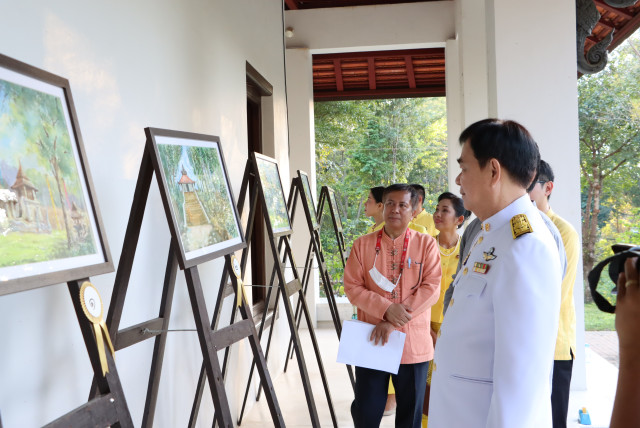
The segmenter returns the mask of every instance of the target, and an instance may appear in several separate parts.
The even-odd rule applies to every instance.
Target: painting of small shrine
[[[242,241],[239,224],[226,175],[220,150],[217,142],[201,141],[155,135],[155,140],[160,166],[162,170],[164,192],[167,196],[180,240],[186,259],[202,256]]]
[[[102,250],[90,206],[86,185],[68,112],[62,90],[1,68],[0,73],[0,255],[0,280],[4,281],[18,278],[26,272],[43,273],[57,270],[49,263],[61,261],[60,269],[84,264],[70,259],[95,255],[102,259]]]

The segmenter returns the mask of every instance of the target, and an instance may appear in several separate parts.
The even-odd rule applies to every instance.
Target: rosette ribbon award
[[[108,329],[103,317],[103,308],[101,298],[95,286],[89,282],[84,282],[80,289],[80,300],[83,311],[88,320],[92,323],[99,355],[103,377],[108,371],[108,365],[106,357],[104,340],[105,338],[112,356],[115,356],[115,351],[110,338]]]

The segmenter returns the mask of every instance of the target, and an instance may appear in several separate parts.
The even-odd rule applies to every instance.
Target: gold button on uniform
[[[483,236],[480,236],[478,240],[478,244],[482,242],[483,240]]]
[[[440,338],[441,334],[441,330],[440,329],[437,333],[437,338]]]
[[[452,306],[454,302],[454,301],[453,297],[450,301],[449,306]]]
[[[433,361],[433,371],[436,371],[437,367],[435,361]]]
[[[468,268],[465,267],[464,271],[463,269],[463,275],[466,275],[468,272]]]

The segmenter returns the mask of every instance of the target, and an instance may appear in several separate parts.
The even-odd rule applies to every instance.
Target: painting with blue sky
[[[235,244],[242,242],[240,230],[218,142],[156,135],[154,138],[164,178],[163,186],[168,198],[180,241],[187,260],[209,254]]]
[[[80,267],[104,260],[85,180],[63,90],[58,87],[6,69],[0,69],[0,255],[0,282],[33,275]]]

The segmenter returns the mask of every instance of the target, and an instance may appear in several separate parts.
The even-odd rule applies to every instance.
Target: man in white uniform
[[[536,173],[539,157],[537,145],[525,128],[515,122],[488,119],[470,125],[461,135],[462,153],[458,161],[462,170],[456,180],[466,207],[481,220],[481,231],[475,238],[471,249],[455,279],[453,296],[442,326],[435,353],[429,412],[429,428],[470,428],[474,427],[509,428],[551,428],[550,383],[558,321],[562,273],[556,244],[526,192]]]

